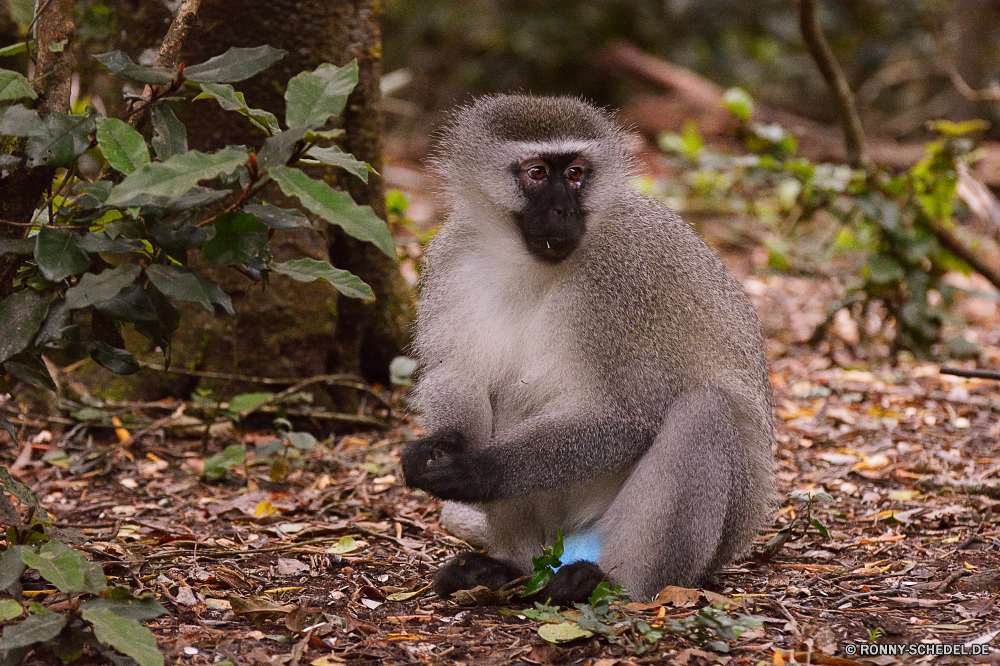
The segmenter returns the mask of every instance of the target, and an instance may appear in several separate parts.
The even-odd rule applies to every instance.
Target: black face
[[[524,160],[514,167],[514,175],[528,203],[525,209],[514,214],[528,249],[533,255],[546,262],[557,263],[569,256],[579,244],[586,230],[586,211],[581,204],[581,195],[586,186],[590,171],[590,165],[585,159],[574,153],[564,154],[546,154]]]

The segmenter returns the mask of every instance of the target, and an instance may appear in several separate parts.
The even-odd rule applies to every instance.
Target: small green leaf
[[[357,550],[359,546],[357,542],[353,537],[347,536],[342,536],[336,545],[326,549],[326,552],[332,554],[346,554]]]
[[[118,119],[101,117],[96,119],[96,133],[98,145],[111,167],[125,174],[129,174],[141,167],[150,163],[150,156],[142,135],[126,123]]]
[[[106,608],[81,608],[81,616],[93,625],[94,634],[101,642],[130,657],[140,666],[164,666],[164,655],[158,651],[155,638],[151,632],[133,619],[122,617]]]
[[[112,298],[95,303],[95,307],[102,313],[113,319],[135,323],[142,322],[150,322],[158,320],[158,315],[152,301],[142,285],[135,283],[127,285]]]
[[[237,415],[245,411],[253,409],[262,404],[274,396],[274,393],[268,392],[258,392],[254,393],[249,393],[233,396],[229,402],[228,411]]]
[[[335,190],[323,181],[311,179],[302,171],[282,165],[273,167],[269,173],[286,195],[296,197],[304,207],[327,221],[340,227],[349,235],[357,239],[373,243],[389,257],[396,259],[394,243],[385,222],[379,218],[369,206],[358,206],[348,193]]]
[[[16,618],[23,614],[24,610],[18,602],[12,599],[4,599],[0,601],[0,622],[6,622]]]
[[[146,165],[129,175],[113,189],[106,202],[110,206],[120,207],[128,205],[140,195],[151,196],[178,197],[195,188],[199,181],[215,178],[223,174],[229,175],[248,161],[248,152],[244,149],[230,146],[210,155],[194,150],[174,156],[165,162],[154,162]]]
[[[582,629],[576,622],[566,621],[565,622],[544,624],[539,627],[537,631],[538,635],[545,640],[552,643],[562,643],[584,638],[588,638],[594,635],[592,631]]]
[[[266,139],[257,155],[259,168],[264,171],[269,171],[272,167],[285,164],[292,156],[299,141],[307,134],[305,128],[294,128],[276,134]]]
[[[2,637],[0,641],[0,652],[28,646],[38,643],[45,643],[57,637],[67,623],[67,618],[60,613],[48,612],[42,612],[27,617],[24,621],[4,627]]]
[[[314,226],[311,220],[301,212],[295,209],[284,208],[272,205],[252,204],[244,206],[243,211],[251,215],[270,228],[284,230],[300,227],[307,227],[311,228]]]
[[[62,592],[67,593],[89,592],[97,595],[105,585],[105,579],[99,564],[90,562],[79,552],[57,541],[52,540],[42,545],[38,553],[27,550],[22,551],[21,556],[25,564],[38,570],[40,574]]]
[[[418,366],[417,361],[413,358],[406,356],[397,356],[390,361],[389,370],[391,383],[396,386],[411,386]]]
[[[15,445],[17,445],[18,441],[16,430],[11,422],[4,416],[0,413],[0,428],[10,436],[11,442]]]
[[[11,45],[0,48],[0,57],[7,57],[17,55],[25,52],[30,49],[34,49],[35,45],[35,41],[30,41],[26,42],[22,41]]]
[[[286,107],[286,122],[289,128],[303,127],[316,128],[325,124],[330,117],[340,115],[345,107],[349,95],[358,82],[358,68],[357,61],[353,60],[346,66],[339,68],[327,63],[319,66],[314,72],[303,72],[290,79],[285,93]]]
[[[95,341],[90,344],[89,354],[100,365],[117,374],[128,375],[139,371],[141,367],[134,355],[127,351],[100,341]]]
[[[185,79],[199,83],[229,83],[242,81],[255,75],[271,66],[286,55],[286,51],[265,45],[260,47],[250,48],[233,47],[219,56],[214,57],[203,63],[185,68],[184,73]]]
[[[154,150],[158,158],[163,162],[176,155],[188,152],[187,132],[186,127],[176,116],[171,107],[165,104],[157,104],[152,108],[151,119],[154,132],[151,141]]]
[[[19,581],[26,567],[21,556],[21,552],[29,547],[21,545],[10,545],[0,556],[0,590],[6,590]]]
[[[49,302],[44,296],[32,289],[28,288],[12,294],[0,302],[0,364],[6,360],[27,348],[44,321],[49,307]]]
[[[868,257],[866,264],[870,280],[874,283],[879,284],[888,284],[902,280],[905,275],[904,269],[894,258],[883,255],[879,255],[875,254]]]
[[[33,90],[27,78],[23,75],[12,70],[0,69],[0,102],[7,102],[26,98],[34,100],[38,97]]]
[[[749,94],[741,88],[735,87],[726,90],[723,94],[723,104],[737,119],[744,121],[749,121],[753,113],[753,102]]]
[[[368,165],[364,162],[357,160],[350,154],[343,151],[336,147],[322,148],[313,146],[306,155],[324,164],[343,168],[363,181],[367,183],[369,170]]]
[[[136,64],[128,55],[121,51],[116,51],[97,55],[93,57],[112,73],[122,78],[141,83],[156,85],[165,85],[170,83],[175,76],[175,72],[161,67],[142,67]]]
[[[246,461],[246,451],[242,446],[236,445],[229,445],[222,452],[206,459],[202,475],[207,480],[217,480],[225,476],[228,469],[235,465],[242,464]]]
[[[42,136],[31,136],[25,147],[25,153],[30,167],[47,166],[60,166],[70,163],[90,148],[90,135],[94,133],[96,125],[94,117],[86,115],[69,115],[61,113],[52,113],[45,120],[46,134]]]
[[[281,129],[276,117],[268,111],[250,108],[247,104],[243,93],[235,90],[230,84],[204,83],[200,85],[202,92],[195,99],[201,99],[206,97],[215,98],[224,110],[235,111],[249,118],[254,125],[270,135],[280,134]]]
[[[269,260],[269,238],[266,226],[249,214],[236,212],[218,214],[215,223],[216,235],[202,246],[202,251],[206,259],[218,266],[239,264],[255,257],[264,257]]]
[[[39,118],[36,111],[21,105],[12,105],[0,113],[0,135],[7,136],[20,136],[35,137],[46,136],[48,132],[46,123]]]
[[[137,598],[132,595],[127,588],[112,588],[105,592],[105,598],[94,599],[80,604],[81,609],[96,609],[101,608],[109,610],[120,617],[127,618],[140,622],[151,620],[169,613],[154,597]]]
[[[376,298],[370,286],[348,271],[335,268],[327,262],[308,258],[280,263],[269,262],[268,268],[278,273],[286,275],[300,282],[309,282],[319,279],[324,279],[332,285],[341,293],[348,297],[371,301]]]
[[[234,314],[230,297],[221,290],[217,284],[198,275],[189,269],[171,265],[152,265],[147,270],[147,275],[152,283],[164,294],[172,298],[183,301],[200,303],[207,311],[214,312],[213,303],[221,306],[230,314]]]
[[[286,436],[289,442],[297,449],[305,451],[311,450],[316,444],[317,440],[312,434],[305,432],[294,431],[287,433]]]
[[[83,275],[77,285],[66,291],[66,303],[72,309],[80,308],[113,298],[124,288],[134,282],[141,272],[141,268],[134,264],[123,264],[115,268],[106,270],[98,274],[88,273]]]
[[[45,226],[40,229],[37,237],[34,256],[39,268],[46,279],[55,282],[59,282],[72,275],[83,273],[91,264],[91,260],[83,250],[78,247],[79,235],[66,229]]]

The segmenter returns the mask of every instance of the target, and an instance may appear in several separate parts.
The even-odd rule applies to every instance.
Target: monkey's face
[[[513,213],[527,248],[534,256],[546,262],[557,263],[568,257],[579,245],[586,231],[587,212],[583,201],[592,170],[590,162],[577,152],[540,154],[518,161],[512,168],[513,176],[524,202],[523,207]]]

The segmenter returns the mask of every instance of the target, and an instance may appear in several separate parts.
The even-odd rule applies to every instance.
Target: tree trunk
[[[266,290],[229,270],[214,270],[213,275],[233,298],[237,316],[218,320],[187,309],[174,353],[183,362],[203,369],[262,376],[306,377],[322,373],[351,372],[375,381],[386,380],[389,360],[404,349],[413,312],[412,295],[394,262],[369,244],[354,241],[332,228],[278,233],[274,249],[277,261],[310,256],[350,270],[372,286],[377,299],[372,305],[342,297],[324,281],[304,284],[273,274]],[[357,57],[360,68],[360,82],[349,101],[342,124],[348,136],[343,148],[380,171],[382,164],[378,104],[380,69],[380,37],[374,0],[344,2],[280,0],[246,0],[236,5],[224,0],[203,0],[197,21],[185,43],[181,59],[188,64],[199,63],[234,46],[251,47],[267,44],[289,52],[277,65],[249,80],[236,84],[251,107],[262,108],[284,118],[284,90],[290,77],[328,61],[341,67]],[[259,146],[264,137],[239,115],[221,112],[214,100],[203,100],[177,109],[189,130],[190,147],[210,151],[231,143]],[[312,173],[349,190],[357,203],[369,205],[385,219],[384,185],[380,177],[372,174],[367,185],[332,169]],[[282,205],[291,205],[276,188],[267,188],[265,198]],[[149,34],[159,21],[133,27],[132,43],[138,33]],[[248,386],[217,387],[230,393]],[[162,38],[163,27],[154,37]]]

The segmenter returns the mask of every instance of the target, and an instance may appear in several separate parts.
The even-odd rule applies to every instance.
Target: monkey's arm
[[[440,498],[471,502],[491,501],[577,483],[614,471],[637,460],[649,446],[659,424],[633,417],[585,415],[573,411],[537,415],[504,432],[495,434],[487,447],[474,447],[456,430],[434,432],[409,446],[403,454],[403,470],[408,485],[422,489]]]

